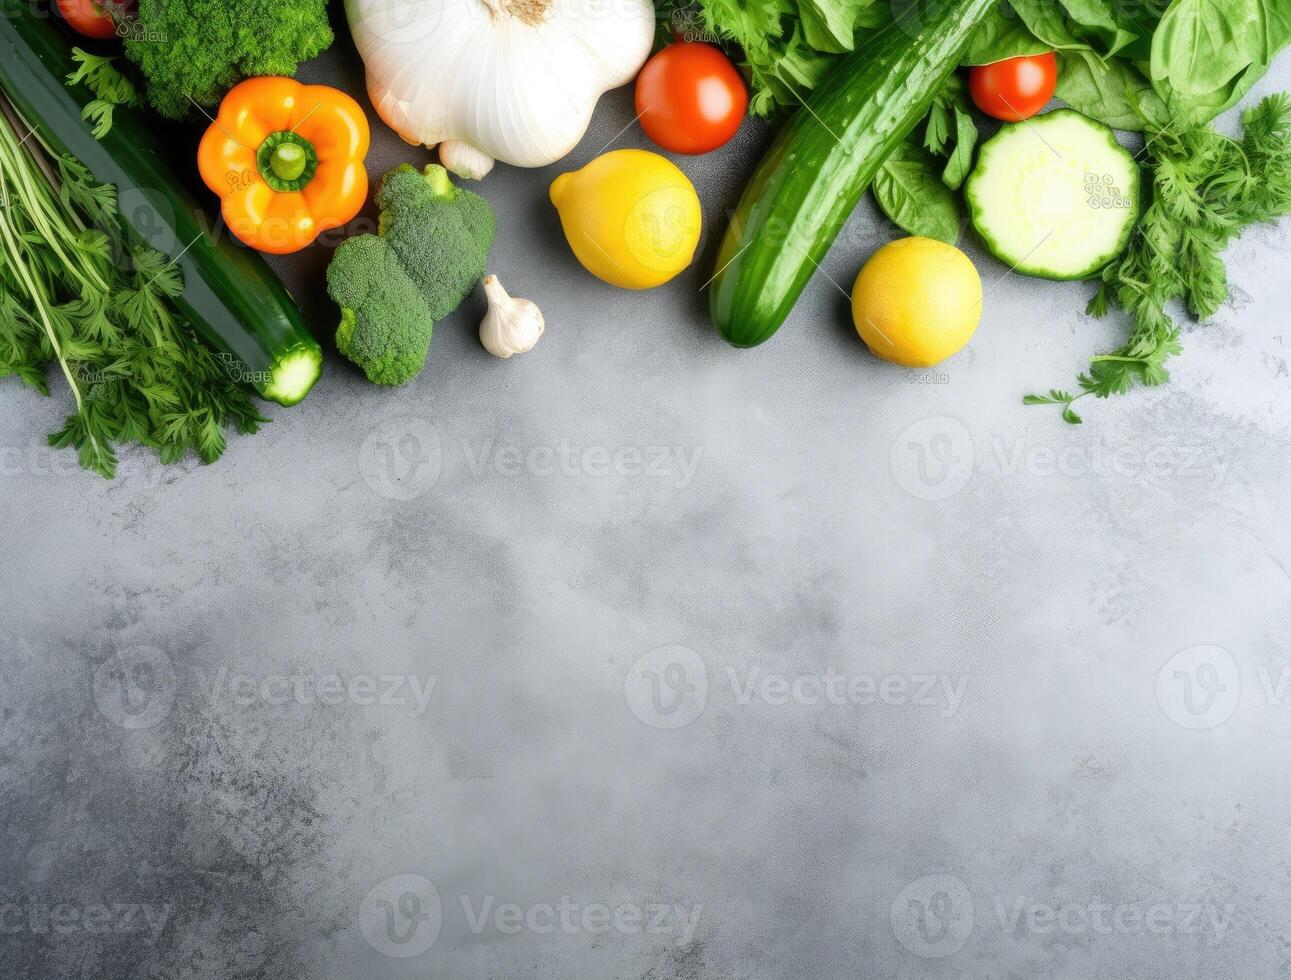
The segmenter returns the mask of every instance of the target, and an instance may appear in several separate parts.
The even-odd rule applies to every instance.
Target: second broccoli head
[[[327,272],[328,293],[341,308],[341,321],[336,338],[339,351],[363,369],[370,381],[384,385],[402,385],[422,371],[431,340],[433,323],[454,311],[482,276],[495,231],[495,217],[486,199],[452,184],[444,167],[430,164],[421,172],[405,163],[386,174],[375,197],[381,213],[378,234],[354,236],[337,249]]]
[[[147,80],[148,101],[163,115],[176,119],[191,113],[194,106],[214,106],[228,89],[244,78],[271,75],[295,76],[298,64],[316,56],[334,43],[325,0],[140,0],[123,45],[128,58],[136,63]]]

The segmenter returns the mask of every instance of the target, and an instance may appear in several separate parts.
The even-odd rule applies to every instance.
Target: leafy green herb
[[[142,246],[130,248],[117,221],[115,188],[95,183],[86,168],[73,158],[56,156],[4,100],[0,99],[0,268],[0,377],[12,375],[48,395],[47,367],[56,365],[71,393],[75,410],[61,430],[50,436],[51,446],[76,448],[83,466],[110,478],[117,468],[116,443],[137,442],[157,449],[165,463],[180,460],[190,448],[206,463],[224,452],[224,426],[251,433],[266,421],[214,351],[202,344],[176,312],[173,301],[183,287],[178,270],[162,254]]]
[[[1150,76],[1177,119],[1208,119],[1237,100],[1267,68],[1277,51],[1291,42],[1291,7],[1283,0],[1175,0],[1162,16],[1152,37]]]
[[[948,158],[941,176],[944,183],[953,190],[959,188],[971,170],[978,134],[964,83],[958,75],[951,75],[934,99],[925,122],[924,146],[934,155]]]
[[[116,68],[112,57],[95,55],[73,46],[72,57],[77,66],[77,70],[67,76],[67,84],[84,83],[96,97],[83,108],[82,118],[92,122],[92,135],[101,140],[111,129],[115,107],[121,105],[136,107],[142,102],[133,82]]]
[[[963,212],[957,196],[938,174],[939,167],[932,153],[908,137],[894,151],[875,176],[872,189],[876,202],[886,215],[908,233],[936,239],[953,244],[958,239],[963,223]]]
[[[662,20],[679,34],[738,46],[750,80],[750,114],[771,117],[781,109],[795,109],[843,54],[863,47],[868,35],[892,26],[892,11],[884,0],[670,0],[660,0],[655,6]]]
[[[1227,275],[1220,253],[1249,224],[1269,221],[1291,212],[1291,96],[1282,94],[1266,98],[1243,114],[1244,135],[1240,140],[1228,137],[1207,126],[1149,131],[1147,144],[1152,170],[1151,200],[1126,251],[1103,271],[1101,285],[1088,306],[1090,315],[1101,316],[1114,306],[1129,312],[1135,324],[1129,340],[1117,350],[1093,358],[1089,371],[1078,378],[1080,393],[1052,390],[1046,395],[1026,395],[1026,404],[1060,404],[1067,422],[1080,422],[1071,404],[1088,395],[1103,397],[1126,392],[1138,384],[1160,385],[1169,379],[1165,361],[1180,351],[1180,329],[1167,312],[1166,305],[1177,298],[1199,320],[1212,315],[1227,297]]]
[[[1163,102],[1147,78],[1132,63],[1119,59],[1102,59],[1088,51],[1058,51],[1058,68],[1057,97],[1071,107],[1116,129],[1139,132],[1149,127],[1161,128],[1169,123],[1169,116]]]
[[[1015,57],[1042,54],[1053,49],[1048,44],[1036,38],[1008,4],[1002,2],[988,14],[973,36],[962,58],[963,65],[984,65]]]

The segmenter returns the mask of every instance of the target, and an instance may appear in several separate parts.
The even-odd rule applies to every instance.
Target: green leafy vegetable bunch
[[[328,21],[326,0],[139,0],[135,19],[126,33],[125,51],[147,80],[147,100],[162,114],[175,119],[192,111],[194,104],[205,107],[215,105],[229,88],[244,78],[268,75],[294,76],[299,64],[329,48],[334,36]]]

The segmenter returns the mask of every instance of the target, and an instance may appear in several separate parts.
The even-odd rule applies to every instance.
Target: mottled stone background
[[[634,294],[595,282],[572,260],[545,194],[550,178],[609,146],[645,146],[625,91],[603,100],[588,136],[564,166],[528,173],[501,167],[481,185],[500,218],[491,271],[544,308],[549,329],[534,352],[504,363],[486,356],[475,337],[479,296],[438,326],[426,373],[406,390],[376,390],[335,355],[314,395],[208,468],[129,452],[114,483],[84,474],[41,442],[68,410],[65,390],[47,401],[9,381],[0,386],[3,683],[0,698],[0,976],[235,980],[853,978],[1255,978],[1291,973],[1287,850],[1291,655],[1288,224],[1254,230],[1231,248],[1232,299],[1208,326],[1189,329],[1169,387],[1088,405],[1082,428],[1019,402],[1024,392],[1070,383],[1091,353],[1114,345],[1126,323],[1083,316],[1089,287],[1013,277],[965,237],[986,284],[985,318],[969,350],[921,376],[875,361],[855,339],[839,289],[894,230],[862,204],[780,335],[755,351],[731,350],[707,326],[701,290],[725,215],[766,139],[751,123],[727,149],[681,163],[701,192],[707,226],[701,261],[665,288]],[[323,337],[331,333],[322,248],[278,264]],[[361,74],[346,36],[303,75],[362,91]],[[427,157],[380,130],[370,168]],[[1258,91],[1291,86],[1286,57]]]

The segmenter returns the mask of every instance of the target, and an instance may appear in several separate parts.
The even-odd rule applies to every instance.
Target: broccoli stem
[[[436,198],[446,199],[455,197],[458,190],[452,183],[447,170],[443,166],[436,164],[431,164],[424,167],[423,176]]]

